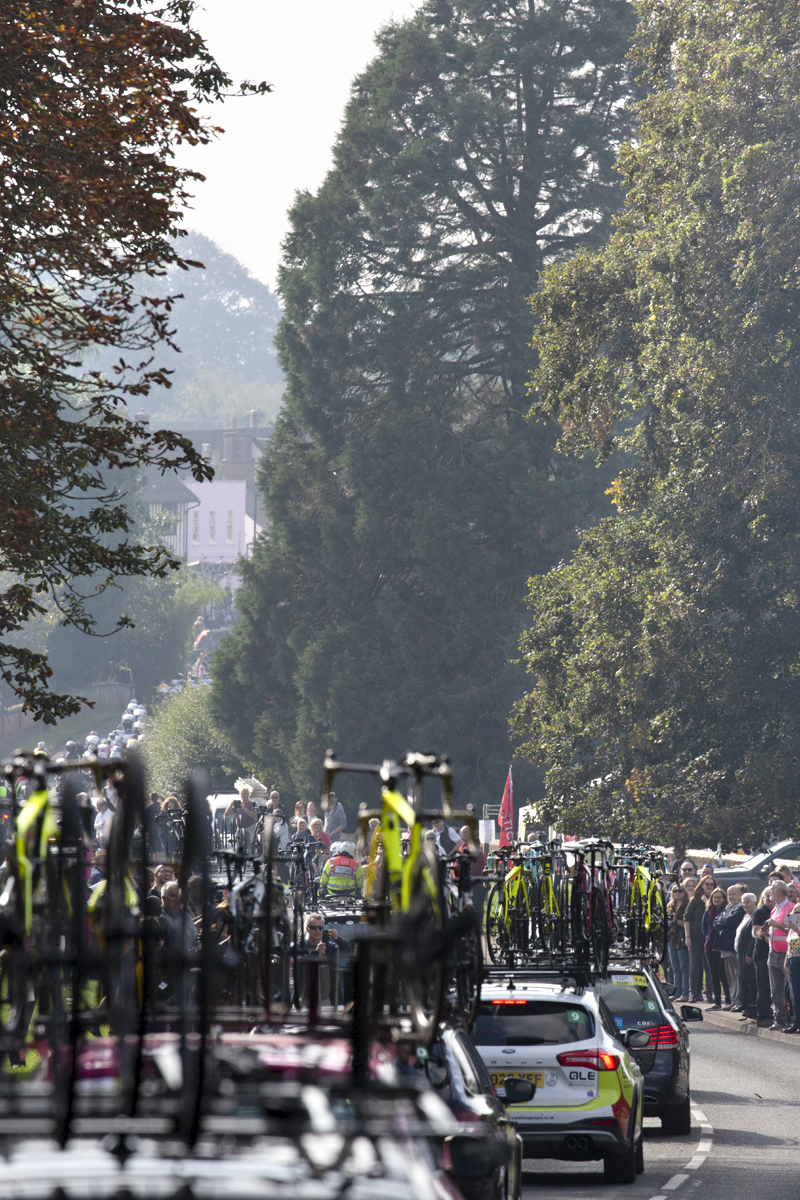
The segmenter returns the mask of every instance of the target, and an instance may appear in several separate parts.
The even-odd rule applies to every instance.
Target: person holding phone
[[[332,990],[335,985],[334,981],[338,978],[339,982],[340,1000],[342,991],[343,981],[341,977],[341,968],[344,961],[352,956],[352,946],[339,933],[335,925],[326,926],[322,913],[311,913],[306,916],[305,924],[306,938],[309,951],[317,951],[320,963],[325,963],[329,970],[320,972],[319,991],[320,999],[324,1002],[332,1001]]]

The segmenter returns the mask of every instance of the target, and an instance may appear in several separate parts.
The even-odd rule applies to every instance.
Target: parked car
[[[427,1078],[434,1090],[446,1103],[458,1120],[463,1133],[472,1133],[484,1142],[484,1160],[488,1168],[484,1174],[477,1173],[473,1165],[470,1176],[458,1172],[459,1163],[450,1163],[450,1175],[465,1200],[519,1200],[521,1189],[522,1157],[522,1140],[516,1131],[503,1103],[497,1096],[485,1064],[468,1035],[459,1029],[444,1028],[431,1047],[417,1052],[416,1066]],[[523,1085],[521,1096],[533,1096],[533,1084]],[[514,1080],[510,1086],[519,1085],[521,1081]]]
[[[762,849],[737,867],[714,868],[714,876],[720,886],[725,889],[733,883],[745,883],[749,889],[758,896],[767,885],[768,876],[783,859],[795,864],[800,858],[800,841],[787,839],[776,843],[767,849]]]
[[[473,1038],[498,1096],[505,1097],[505,1079],[510,1076],[535,1084],[535,1095],[523,1104],[507,1096],[509,1113],[523,1141],[524,1157],[555,1158],[580,1161],[603,1160],[606,1183],[632,1183],[644,1169],[642,1134],[643,1076],[629,1047],[646,1045],[644,1031],[619,1029],[600,995],[567,979],[550,983],[521,975],[483,986]]]
[[[692,1005],[682,1005],[680,1013],[676,1012],[667,990],[649,966],[611,966],[606,980],[595,984],[595,990],[607,1006],[618,1028],[628,1030],[636,1028],[648,1032],[650,1043],[642,1048],[629,1048],[644,1077],[644,1116],[660,1117],[664,1131],[673,1134],[689,1134],[691,1126],[690,1105],[690,1071],[691,1055],[687,1023],[702,1020],[702,1010]]]

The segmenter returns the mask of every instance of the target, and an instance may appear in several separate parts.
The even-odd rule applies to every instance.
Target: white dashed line
[[[704,1113],[695,1106],[692,1106],[692,1116],[701,1126],[701,1136],[693,1156],[684,1168],[685,1172],[696,1170],[703,1165],[712,1148],[713,1128]],[[663,1192],[676,1191],[690,1176],[685,1173],[679,1173],[670,1178],[663,1186]],[[659,1194],[650,1198],[650,1200],[667,1200],[666,1196]]]

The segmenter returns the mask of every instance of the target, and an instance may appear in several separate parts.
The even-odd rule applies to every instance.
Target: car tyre
[[[640,1137],[635,1149],[635,1168],[637,1176],[644,1173],[645,1166],[644,1159],[644,1150],[643,1137]]]
[[[681,1104],[663,1110],[661,1114],[662,1132],[673,1135],[688,1135],[691,1131],[691,1119],[690,1098],[688,1094]]]
[[[635,1182],[636,1176],[636,1151],[632,1145],[627,1147],[623,1154],[611,1154],[604,1156],[604,1182],[608,1184],[631,1184]]]

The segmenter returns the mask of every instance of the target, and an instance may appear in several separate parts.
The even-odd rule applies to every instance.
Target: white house
[[[232,571],[239,556],[249,557],[256,532],[260,532],[261,528],[248,513],[248,485],[246,480],[232,480],[216,479],[210,482],[186,481],[185,485],[195,496],[197,503],[190,508],[188,514],[188,557],[190,562],[196,565],[199,573],[210,576],[223,586],[237,587],[239,581]]]

